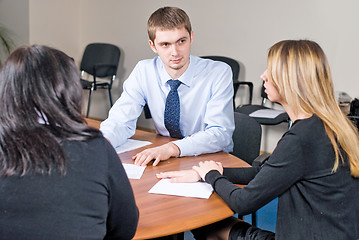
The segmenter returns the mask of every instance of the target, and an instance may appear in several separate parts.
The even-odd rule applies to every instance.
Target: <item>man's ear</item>
[[[153,52],[157,54],[157,52],[154,42],[151,40],[149,40],[149,44]]]
[[[192,44],[194,40],[193,36],[194,38],[194,32],[192,30],[190,36],[191,40],[191,44]]]

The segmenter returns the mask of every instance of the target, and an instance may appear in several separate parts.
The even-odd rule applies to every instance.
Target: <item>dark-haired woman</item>
[[[46,46],[34,45],[35,46],[17,48],[9,57],[0,72],[0,239],[130,239],[134,236],[138,221],[138,212],[131,187],[122,165],[115,151],[99,131],[87,126],[81,114],[82,90],[76,65],[71,58],[62,52]]]

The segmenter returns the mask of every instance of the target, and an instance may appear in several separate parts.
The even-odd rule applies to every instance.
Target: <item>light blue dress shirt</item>
[[[180,126],[182,135],[186,137],[180,140],[173,141],[179,148],[182,156],[191,156],[200,154],[217,152],[223,150],[229,152],[233,151],[233,145],[232,136],[234,129],[234,123],[233,104],[232,100],[233,94],[232,72],[229,66],[225,63],[201,58],[194,56],[190,56],[190,63],[187,69],[178,80],[182,82],[178,89],[180,101]],[[148,104],[157,133],[164,136],[170,136],[164,124],[164,114],[166,98],[170,90],[170,87],[167,82],[171,78],[165,69],[161,60],[158,56],[153,59],[142,60],[137,64],[127,80],[124,82],[123,93],[110,110],[108,118],[101,123],[100,129],[105,137],[116,147],[122,144],[135,133],[137,120],[145,104]]]

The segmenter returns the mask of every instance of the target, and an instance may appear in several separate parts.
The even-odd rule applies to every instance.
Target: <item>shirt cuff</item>
[[[188,156],[188,152],[185,151],[186,147],[186,145],[187,145],[185,141],[181,140],[176,140],[171,142],[176,145],[179,149],[180,153],[179,157],[186,156]]]

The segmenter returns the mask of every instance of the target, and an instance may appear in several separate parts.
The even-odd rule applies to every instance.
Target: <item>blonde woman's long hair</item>
[[[341,161],[344,161],[340,148],[341,147],[347,155],[350,167],[351,175],[357,178],[359,177],[359,138],[358,131],[348,118],[343,114],[338,105],[335,98],[332,78],[329,65],[326,57],[322,49],[317,43],[307,40],[286,40],[277,43],[269,49],[267,65],[268,76],[270,80],[276,88],[284,101],[293,109],[295,115],[300,112],[309,115],[315,114],[322,120],[327,134],[333,146],[335,154],[335,160],[333,168],[333,173],[337,170]]]

